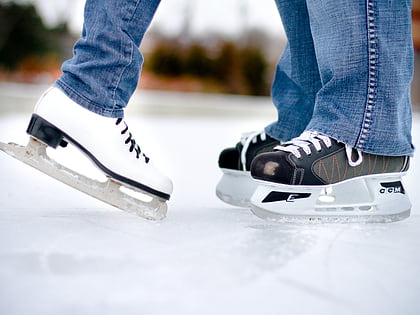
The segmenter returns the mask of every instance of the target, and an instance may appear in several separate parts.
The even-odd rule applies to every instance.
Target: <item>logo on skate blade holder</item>
[[[398,193],[405,194],[405,191],[401,181],[395,181],[397,182],[380,183],[380,184],[382,187],[379,192],[382,194],[394,194]]]
[[[282,192],[272,191],[266,196],[262,202],[263,203],[275,202],[280,201],[293,202],[298,199],[303,199],[308,198],[312,195],[309,193],[296,193]]]

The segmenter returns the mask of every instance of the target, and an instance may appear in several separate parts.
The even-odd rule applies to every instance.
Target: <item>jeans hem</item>
[[[320,133],[338,141],[339,142],[343,143],[361,151],[362,152],[370,154],[386,156],[405,156],[414,157],[414,146],[411,144],[405,145],[401,148],[397,150],[393,147],[389,149],[385,147],[380,151],[367,148],[367,147],[360,149],[348,140],[335,133],[330,130],[327,131],[320,128],[310,128],[305,131],[311,131]]]
[[[60,78],[56,81],[54,85],[62,90],[68,97],[81,106],[86,109],[92,112],[100,115],[105,117],[116,118],[124,118],[124,112],[121,108],[119,110],[103,108],[103,106],[95,103],[90,100],[77,92]]]

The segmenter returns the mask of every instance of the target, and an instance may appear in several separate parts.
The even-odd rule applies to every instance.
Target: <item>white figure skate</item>
[[[223,174],[216,188],[216,195],[223,201],[229,204],[240,207],[249,207],[251,197],[257,187],[257,183],[252,178],[249,171],[252,160],[257,154],[269,151],[280,142],[266,135],[264,131],[257,131],[243,134],[239,143],[234,147],[223,150],[219,157],[219,166]]]
[[[251,199],[251,208],[254,213],[261,218],[279,221],[305,222],[310,221],[333,222],[389,222],[401,220],[410,215],[411,203],[403,186],[402,177],[409,168],[409,158],[405,156],[394,157],[373,155],[356,151],[351,148],[328,137],[316,133],[306,132],[299,137],[281,146],[276,147],[273,152],[260,155],[254,160],[251,169],[252,176],[257,179],[258,187]]]
[[[104,117],[89,111],[78,105],[65,95],[60,89],[52,87],[41,98],[36,107],[27,131],[30,136],[29,143],[25,146],[9,143],[0,143],[0,149],[13,157],[70,186],[118,208],[145,218],[155,220],[166,217],[167,207],[166,203],[172,192],[172,182],[154,167],[151,160],[143,154],[130,133],[127,126],[123,120]],[[70,143],[86,155],[108,178],[105,182],[94,180],[76,172],[58,163],[49,157],[46,151],[47,147],[65,146]]]

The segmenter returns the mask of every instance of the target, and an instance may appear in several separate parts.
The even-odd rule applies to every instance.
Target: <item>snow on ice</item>
[[[158,222],[148,221],[123,212],[86,196],[5,155],[0,153],[1,187],[0,210],[0,314],[242,314],[420,314],[420,199],[417,181],[420,176],[420,159],[415,157],[405,181],[413,206],[411,217],[403,221],[387,224],[279,224],[264,221],[254,216],[246,209],[231,207],[219,201],[215,195],[215,186],[221,175],[216,164],[220,150],[237,142],[242,132],[259,129],[276,118],[268,99],[155,93],[141,92],[134,99],[127,113],[129,125],[145,152],[173,178],[175,187],[167,218]],[[13,89],[1,87],[0,141],[27,142],[25,131],[37,90],[15,93]],[[51,153],[63,162],[72,164],[94,177],[101,175],[70,148]],[[415,145],[420,148],[420,115],[415,113],[413,134]]]

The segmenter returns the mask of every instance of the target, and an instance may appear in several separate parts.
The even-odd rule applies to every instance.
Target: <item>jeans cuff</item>
[[[105,117],[116,118],[124,118],[124,113],[123,109],[108,109],[99,104],[97,104],[77,92],[60,78],[56,81],[54,85],[63,91],[68,97],[81,106],[85,108],[90,111]]]

